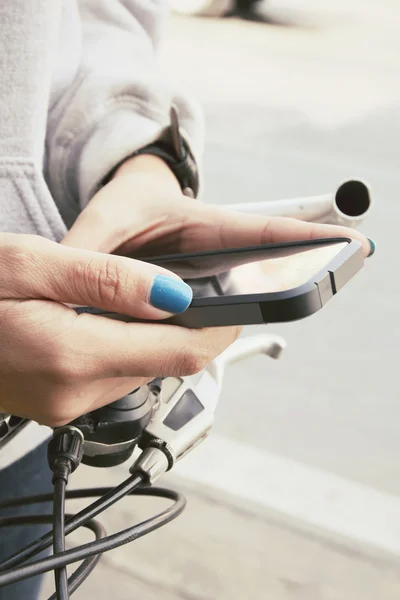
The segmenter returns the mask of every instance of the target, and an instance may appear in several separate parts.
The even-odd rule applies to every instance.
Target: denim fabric
[[[47,464],[47,444],[43,444],[6,469],[0,471],[0,502],[17,497],[46,493],[52,491],[51,474]],[[50,525],[38,526],[25,526],[0,529],[0,563],[9,556],[49,530]],[[28,579],[16,584],[0,588],[0,600],[38,600],[42,576]],[[53,506],[49,505],[36,505],[0,511],[0,516],[26,514],[42,514],[51,513]]]

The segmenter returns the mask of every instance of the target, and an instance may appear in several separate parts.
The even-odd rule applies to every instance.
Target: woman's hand
[[[368,239],[359,232],[343,227],[307,223],[292,219],[244,215],[201,203],[183,196],[177,181],[167,166],[159,159],[152,156],[140,156],[127,162],[121,167],[112,181],[97,193],[79,217],[62,242],[66,245],[139,258],[146,256],[226,248],[286,241],[306,240],[327,237],[344,236],[358,239],[362,242],[365,256],[371,251]],[[238,338],[240,328],[219,328],[193,331],[169,325],[123,324],[88,316],[83,321],[76,321],[73,338],[70,333],[56,336],[62,349],[68,348],[69,361],[58,357],[57,363],[66,377],[62,376],[63,385],[56,390],[50,383],[48,397],[55,393],[55,401],[47,401],[47,412],[55,411],[56,421],[66,421],[68,415],[75,416],[116,399],[153,376],[195,373]],[[125,293],[123,305],[113,306],[114,311],[127,312],[129,294]],[[81,399],[75,392],[82,387]],[[128,285],[134,295],[134,282]],[[75,388],[65,382],[76,381]],[[124,262],[124,276],[129,265]],[[89,377],[88,370],[91,378],[90,383],[83,383]],[[135,269],[132,265],[132,277]]]
[[[64,303],[94,306],[146,319],[160,319],[185,309],[191,300],[191,290],[178,278],[162,268],[126,258],[66,247],[34,235],[0,234],[0,412],[26,417],[51,426],[62,425],[85,413],[118,399],[157,376],[190,375],[202,369],[234,340],[238,333],[236,329],[194,331],[160,323],[125,323],[87,314],[78,315]]]
[[[365,257],[371,252],[370,243],[364,235],[352,229],[331,225],[309,223],[282,217],[267,217],[259,215],[248,215],[205,204],[183,196],[177,181],[167,166],[158,158],[151,156],[140,156],[126,162],[117,172],[113,180],[94,196],[64,239],[64,244],[105,252],[140,257],[172,253],[180,253],[252,245],[342,236],[354,238],[362,241]]]

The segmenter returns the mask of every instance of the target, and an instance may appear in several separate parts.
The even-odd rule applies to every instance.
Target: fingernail
[[[189,285],[178,279],[171,277],[162,275],[158,275],[154,278],[149,300],[151,304],[155,307],[161,310],[172,313],[177,314],[185,311],[191,303],[193,294],[192,290]]]
[[[374,253],[376,248],[376,244],[375,241],[370,238],[367,238],[370,244],[370,254],[369,252],[368,257],[372,256]]]

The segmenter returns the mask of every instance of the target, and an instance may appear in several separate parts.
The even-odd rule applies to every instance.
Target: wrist
[[[137,174],[139,173],[151,175],[159,182],[163,190],[166,194],[181,195],[182,193],[180,183],[166,162],[158,156],[142,154],[141,155],[130,157],[119,166],[113,175],[113,179],[123,176]]]

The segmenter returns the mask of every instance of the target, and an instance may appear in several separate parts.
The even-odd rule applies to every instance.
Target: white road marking
[[[250,500],[270,509],[333,533],[389,552],[400,553],[400,498],[373,489],[344,479],[337,476],[266,452],[262,450],[221,437],[213,434],[207,441],[175,466],[174,473],[197,483],[208,485],[241,498]]]

